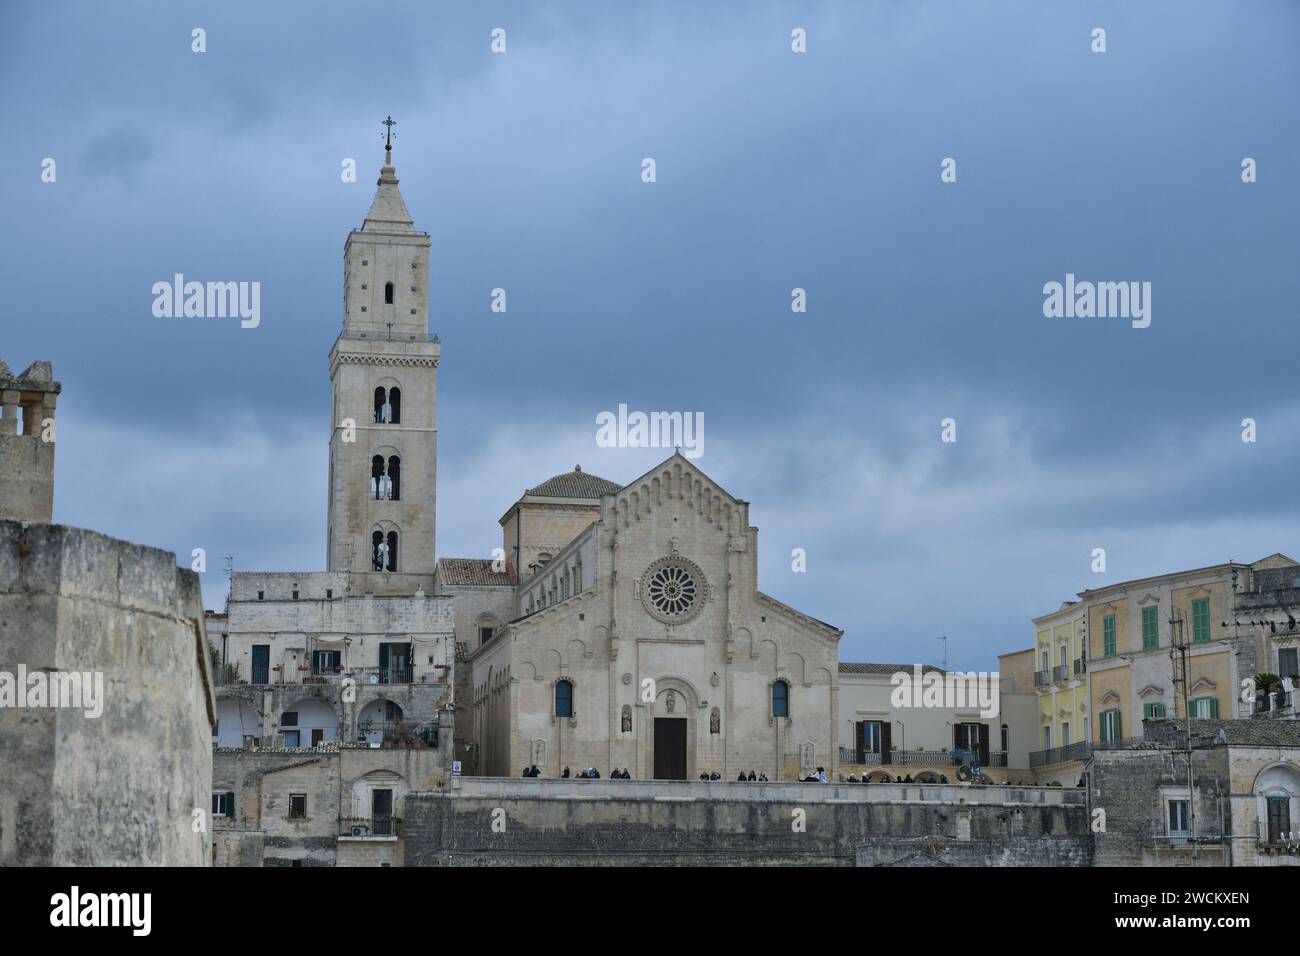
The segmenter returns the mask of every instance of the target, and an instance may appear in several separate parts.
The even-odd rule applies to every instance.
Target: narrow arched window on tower
[[[375,388],[374,401],[374,421],[377,423],[383,423],[387,421],[391,415],[391,412],[386,389],[381,386]]]
[[[388,400],[390,408],[390,416],[388,420],[391,423],[400,423],[401,397],[401,389],[395,386],[389,389]]]
[[[393,572],[397,572],[398,538],[398,533],[395,531],[390,531],[387,536],[388,556],[387,570]]]
[[[394,284],[388,281],[385,285],[385,304],[393,304],[394,300]]]
[[[372,457],[371,476],[371,490],[375,500],[381,500],[384,496],[385,485],[384,474],[384,458],[377,454]]]
[[[377,571],[383,571],[386,555],[384,548],[383,533],[376,529],[372,534],[372,570]]]
[[[392,500],[400,500],[400,458],[396,456],[390,456],[387,465],[387,488],[389,492],[388,497]]]

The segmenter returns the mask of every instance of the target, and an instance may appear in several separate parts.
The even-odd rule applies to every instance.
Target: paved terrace
[[[461,776],[451,778],[451,792],[459,796],[504,799],[547,798],[561,800],[626,800],[672,802],[721,801],[776,803],[842,803],[846,804],[907,803],[1012,806],[1086,806],[1086,795],[1083,789],[1029,786],[950,784],[767,782],[714,781],[649,781],[639,780],[523,778]]]

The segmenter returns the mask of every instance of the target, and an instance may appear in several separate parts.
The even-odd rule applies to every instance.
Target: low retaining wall
[[[925,865],[1090,865],[1091,846],[1084,792],[1057,788],[946,785],[600,781],[509,778],[457,778],[450,793],[409,793],[406,800],[405,859],[406,866],[511,865]]]

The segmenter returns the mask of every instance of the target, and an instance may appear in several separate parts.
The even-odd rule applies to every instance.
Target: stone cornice
[[[439,368],[440,357],[407,356],[391,354],[374,354],[344,353],[337,354],[336,364],[380,365],[389,366]]]

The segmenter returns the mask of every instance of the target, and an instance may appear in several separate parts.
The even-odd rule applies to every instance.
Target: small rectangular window
[[[327,589],[326,591],[326,595],[327,599],[332,599],[333,593],[332,589]]]
[[[299,590],[292,590],[292,600],[299,600]]]
[[[289,819],[306,819],[306,794],[289,794],[289,811],[288,815]]]
[[[280,723],[282,727],[296,727],[298,724],[298,716],[297,712],[284,712],[281,719]]]
[[[260,590],[257,593],[257,598],[259,601],[264,600],[264,591]]]

